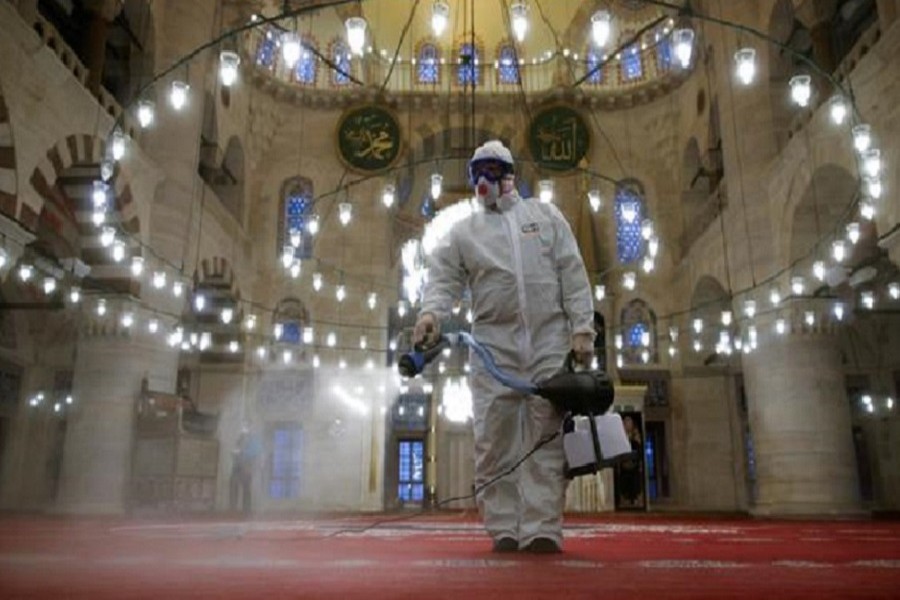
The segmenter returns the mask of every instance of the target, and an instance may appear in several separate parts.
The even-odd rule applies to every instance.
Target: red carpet
[[[0,598],[412,598],[519,599],[536,598],[792,598],[900,598],[900,523],[869,521],[776,521],[624,516],[567,519],[565,554],[548,556],[492,554],[477,522],[467,516],[447,514],[385,524],[364,533],[329,534],[374,522],[370,517],[242,521],[214,520],[185,522],[72,518],[0,517]]]

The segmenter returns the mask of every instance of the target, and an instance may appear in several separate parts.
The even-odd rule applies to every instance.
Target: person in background
[[[468,166],[469,180],[483,209],[475,211],[448,231],[428,258],[428,276],[421,309],[413,334],[413,342],[427,345],[437,341],[442,323],[467,286],[471,292],[473,317],[472,334],[494,354],[499,368],[532,381],[559,371],[569,350],[574,352],[576,361],[588,367],[593,359],[594,315],[590,286],[576,241],[567,221],[554,205],[521,198],[515,189],[514,163],[511,153],[500,141],[492,140],[476,149]],[[557,553],[562,550],[562,514],[565,492],[563,443],[560,436],[542,446],[516,470],[481,490],[476,498],[495,552]],[[507,470],[537,444],[560,430],[561,418],[549,401],[509,390],[494,380],[478,361],[473,361],[471,378],[474,418],[476,488]]]
[[[260,453],[259,441],[251,433],[248,427],[243,426],[232,453],[232,470],[230,480],[230,486],[229,503],[231,511],[236,512],[240,510],[245,517],[250,514],[252,507],[252,484],[253,476]]]

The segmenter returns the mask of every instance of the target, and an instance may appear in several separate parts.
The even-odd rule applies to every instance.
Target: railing
[[[45,46],[56,54],[60,61],[73,75],[85,89],[89,90],[88,84],[89,70],[65,41],[62,36],[52,24],[41,16],[36,13],[29,16],[27,22],[38,35]],[[113,96],[104,88],[100,86],[94,96],[103,110],[114,119],[123,123],[122,130],[133,138],[137,130],[135,120],[128,114],[124,114],[123,108]],[[20,13],[23,19],[27,18],[24,14]]]

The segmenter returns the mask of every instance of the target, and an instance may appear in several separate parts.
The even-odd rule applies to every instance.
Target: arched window
[[[430,43],[424,43],[419,50],[417,60],[417,81],[421,84],[437,84],[440,80],[440,73],[439,52],[436,46]]]
[[[300,58],[295,65],[295,75],[297,82],[303,84],[314,85],[316,82],[318,62],[318,56],[309,48],[316,48],[316,43],[310,38],[305,35],[302,39],[302,46]]]
[[[639,45],[636,43],[629,46],[623,50],[621,60],[622,77],[623,81],[633,81],[641,78],[643,74],[641,51]]]
[[[457,83],[462,86],[469,85],[477,86],[480,80],[481,58],[478,48],[469,43],[462,43],[459,48],[458,56],[459,62],[457,66]]]
[[[512,44],[507,43],[501,46],[498,52],[498,62],[497,66],[498,82],[501,84],[518,84],[520,80],[519,66],[516,52]]]
[[[585,73],[587,77],[586,82],[593,84],[601,84],[603,81],[603,77],[602,56],[601,52],[591,47],[586,54],[586,69]]]
[[[277,48],[277,39],[273,30],[269,27],[261,37],[257,50],[256,57],[256,62],[258,66],[264,67],[270,69],[274,68]]]
[[[341,39],[337,39],[332,43],[331,50],[331,60],[339,69],[332,69],[332,83],[336,85],[345,85],[350,82],[351,62],[351,55],[348,45]]]
[[[643,239],[641,233],[641,226],[645,211],[642,186],[636,181],[627,181],[619,184],[616,190],[615,203],[615,212],[617,236],[617,252],[618,260],[622,263],[631,263],[642,257],[643,251]]]
[[[279,235],[276,251],[279,258],[283,255],[285,245],[292,244],[292,236],[300,235],[300,244],[295,249],[295,258],[306,259],[312,257],[313,243],[312,235],[308,234],[307,225],[309,218],[312,214],[314,194],[312,181],[304,177],[296,177],[287,181],[282,187]]]
[[[656,318],[655,314],[643,300],[635,299],[628,303],[622,310],[620,318],[620,328],[623,344],[622,353],[624,362],[644,364],[656,362],[657,358]]]
[[[672,63],[672,52],[671,35],[666,33],[663,29],[657,29],[654,35],[654,41],[656,53],[657,65],[657,70],[661,73],[667,72],[671,69]]]

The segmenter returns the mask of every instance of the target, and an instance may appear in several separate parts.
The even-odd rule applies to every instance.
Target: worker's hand
[[[413,332],[413,345],[422,344],[427,347],[436,344],[440,337],[440,326],[436,317],[433,313],[425,312],[420,315],[415,325]]]
[[[585,367],[590,367],[594,357],[593,334],[589,333],[577,333],[572,336],[572,350],[575,361]]]

